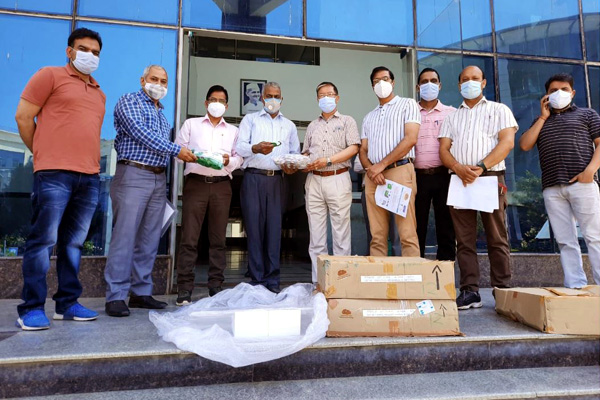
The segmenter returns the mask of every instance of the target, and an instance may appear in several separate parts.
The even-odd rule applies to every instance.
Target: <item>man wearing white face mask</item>
[[[352,157],[358,153],[360,138],[356,122],[352,117],[341,114],[337,109],[339,98],[337,86],[330,82],[322,82],[316,88],[318,104],[322,114],[308,125],[305,138],[303,152],[311,158],[311,162],[307,167],[308,174],[305,184],[305,195],[310,234],[309,254],[312,262],[312,280],[314,285],[317,281],[317,257],[322,254],[328,254],[327,239],[327,220],[329,215],[332,224],[333,255],[351,255],[350,209],[352,202],[352,184],[349,172]]]
[[[397,96],[392,92],[395,84],[393,73],[387,67],[375,67],[370,76],[371,84],[380,104],[363,119],[361,145],[359,155],[361,163],[366,171],[365,192],[371,235],[370,256],[388,256],[389,212],[375,203],[375,193],[377,185],[384,185],[387,179],[411,188],[412,192],[406,216],[394,215],[402,250],[402,256],[420,257],[419,243],[416,231],[415,204],[415,197],[417,190],[415,173],[413,164],[414,156],[414,146],[417,140],[421,118],[418,106],[415,100]]]
[[[113,214],[113,228],[108,257],[105,269],[105,279],[107,283],[105,311],[111,317],[126,317],[131,313],[125,302],[131,291],[129,308],[163,309],[168,304],[155,300],[152,296],[152,279],[151,275],[159,244],[166,199],[166,168],[172,156],[187,162],[194,162],[197,158],[188,148],[170,141],[171,127],[163,112],[163,105],[159,102],[167,93],[168,76],[165,69],[157,64],[146,67],[140,80],[141,89],[136,92],[125,94],[118,101],[114,111],[114,124],[117,134],[114,144],[117,155],[117,166],[110,190]]]
[[[49,328],[50,323],[43,311],[47,292],[46,275],[50,265],[49,250],[57,245],[57,261],[58,291],[53,297],[56,303],[54,319],[83,321],[96,319],[99,314],[77,303],[82,290],[78,275],[82,247],[98,202],[100,161],[100,142],[101,128],[105,112],[105,96],[95,79],[90,75],[98,66],[102,42],[98,33],[85,28],[73,30],[69,37],[66,52],[69,62],[65,67],[44,67],[32,77],[23,91],[15,116],[22,141],[33,154],[34,164],[34,183],[31,197],[33,213],[31,230],[26,243],[22,269],[24,284],[22,294],[23,303],[18,306],[19,319],[16,324],[24,330],[39,330]]]
[[[587,278],[583,266],[576,225],[578,223],[587,246],[595,284],[600,284],[600,196],[598,184],[598,170],[600,166],[600,117],[595,110],[576,106],[572,101],[575,95],[574,82],[572,75],[562,73],[550,77],[545,84],[546,94],[540,101],[541,114],[533,123],[529,130],[523,134],[519,142],[522,150],[529,152],[537,143],[542,175],[543,196],[550,223],[560,250],[562,267],[565,275],[564,284],[570,288],[580,288],[587,285]]]
[[[505,159],[514,146],[514,139],[518,125],[510,109],[503,104],[487,100],[482,93],[487,83],[483,72],[478,66],[468,66],[460,73],[458,86],[464,101],[455,112],[449,115],[443,122],[440,134],[440,157],[445,166],[460,178],[465,186],[473,182],[480,176],[497,176],[499,184],[498,189],[499,208],[491,213],[480,212],[486,235],[488,255],[490,260],[490,280],[493,287],[509,287],[511,277],[509,245],[505,211],[507,206],[505,179]],[[476,244],[477,236],[477,210],[457,209],[451,207],[450,211],[454,226],[457,243],[457,258],[460,269],[460,294],[456,301],[459,310],[483,307],[479,293],[479,269]]]
[[[417,89],[420,95],[419,107],[421,114],[421,124],[417,143],[415,147],[415,167],[418,191],[416,197],[415,204],[417,227],[421,257],[425,257],[425,248],[430,208],[433,202],[437,243],[437,260],[454,260],[456,247],[454,230],[449,209],[446,204],[450,177],[439,156],[439,144],[438,137],[443,120],[451,113],[455,111],[454,107],[445,105],[437,98],[442,85],[438,72],[431,68],[424,68],[419,75]]]
[[[199,118],[192,118],[185,121],[178,134],[175,143],[198,151],[222,153],[224,169],[217,170],[194,163],[186,164],[184,175],[181,239],[177,260],[177,278],[178,292],[177,305],[185,305],[190,303],[195,277],[194,270],[198,253],[198,242],[204,222],[208,222],[209,254],[208,287],[210,297],[221,291],[224,280],[224,271],[226,267],[226,232],[232,193],[231,186],[232,172],[241,166],[243,159],[237,154],[235,147],[238,136],[238,129],[226,122],[223,116],[228,107],[228,92],[222,85],[211,86],[206,95],[205,106],[207,110],[206,116]]]

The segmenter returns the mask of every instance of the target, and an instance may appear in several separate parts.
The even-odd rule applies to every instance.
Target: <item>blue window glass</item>
[[[596,67],[590,66],[588,71],[589,75],[591,100],[591,106],[600,114],[600,67]]]
[[[41,12],[57,14],[72,14],[72,8],[73,0],[54,0],[50,1],[28,0],[0,0],[0,8],[21,11],[26,11]]]
[[[516,54],[557,57],[562,58],[582,58],[582,50],[580,33],[578,0],[532,0],[528,1],[516,0],[494,1],[495,24],[498,52]]]
[[[458,87],[458,78],[460,73],[466,66],[475,65],[482,69],[485,74],[487,83],[484,92],[485,97],[490,100],[495,100],[493,62],[492,57],[465,56],[450,54],[445,54],[425,52],[418,52],[418,73],[425,68],[432,68],[439,72],[442,88],[439,95],[439,99],[445,104],[457,107],[461,104],[463,100]]]
[[[514,149],[507,161],[507,184],[512,193],[511,206],[508,213],[511,238],[514,247],[527,251],[552,251],[552,244],[542,230],[547,220],[543,204],[539,162],[537,148],[527,152],[520,151],[518,141],[523,132],[529,129],[533,121],[540,113],[540,100],[545,94],[545,82],[554,74],[563,72],[571,74],[574,78],[574,89],[576,90],[575,103],[580,106],[587,106],[585,84],[584,67],[580,65],[565,64],[506,59],[499,58],[498,63],[499,86],[501,101],[512,110],[519,126]]]
[[[582,6],[584,27],[586,46],[588,60],[596,61],[600,61],[600,0],[582,0]]]
[[[0,256],[22,254],[25,239],[28,233],[31,216],[31,202],[30,197],[33,181],[32,177],[33,167],[30,152],[20,138],[14,117],[21,93],[32,75],[40,68],[46,66],[58,66],[66,64],[67,59],[65,52],[70,31],[70,21],[0,14],[0,76],[5,77],[0,100],[0,162]],[[43,46],[33,46],[31,32],[44,32]]]
[[[368,43],[402,45],[410,45],[414,42],[412,0],[307,0],[307,36],[313,38]]]
[[[179,7],[179,0],[173,0],[104,0],[100,1],[94,0],[79,0],[78,5],[78,15],[92,17],[100,17],[123,20],[128,20],[159,23],[176,25],[178,23]]]
[[[194,27],[230,31],[298,37],[302,37],[303,29],[303,7],[302,0],[270,1],[272,2],[258,1],[254,2],[218,0],[183,0],[182,25],[188,27]]]
[[[491,16],[489,2],[477,0],[418,0],[417,5],[417,44],[422,47],[491,51],[492,47],[491,30]]]

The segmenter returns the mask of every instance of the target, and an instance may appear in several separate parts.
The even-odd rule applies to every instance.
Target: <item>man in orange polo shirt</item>
[[[99,314],[77,303],[82,291],[78,276],[82,245],[86,237],[98,201],[100,161],[100,134],[105,111],[106,97],[91,74],[98,66],[102,42],[98,33],[81,27],[70,34],[66,51],[69,63],[62,67],[46,67],[39,70],[30,80],[22,93],[15,117],[22,140],[33,153],[34,177],[32,196],[33,213],[31,230],[26,243],[22,266],[24,283],[22,294],[23,303],[18,306],[19,317],[16,324],[24,330],[39,330],[49,328],[50,323],[43,310],[47,292],[46,275],[50,265],[49,256],[53,247],[57,244],[57,263],[58,289],[53,298],[56,303],[54,320],[88,321],[96,319]]]

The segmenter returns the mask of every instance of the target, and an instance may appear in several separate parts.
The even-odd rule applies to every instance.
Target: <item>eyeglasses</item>
[[[386,76],[382,77],[384,78],[377,78],[373,79],[373,83],[374,85],[380,82],[381,81],[390,82],[393,80],[390,77]]]
[[[326,93],[320,94],[317,96],[319,100],[320,99],[327,97],[335,97],[338,95],[334,92],[328,92],[330,93]]]
[[[212,97],[211,96],[208,100],[209,103],[213,103],[217,102],[222,104],[225,105],[227,104],[227,101],[224,99],[219,99]]]

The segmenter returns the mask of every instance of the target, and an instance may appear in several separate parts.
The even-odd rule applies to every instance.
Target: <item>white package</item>
[[[263,338],[269,336],[269,311],[265,309],[254,309],[250,310],[243,310],[234,312],[233,319],[233,336],[236,338]]]
[[[268,336],[271,337],[297,336],[301,334],[301,309],[283,309],[279,310],[275,309],[268,311]]]

